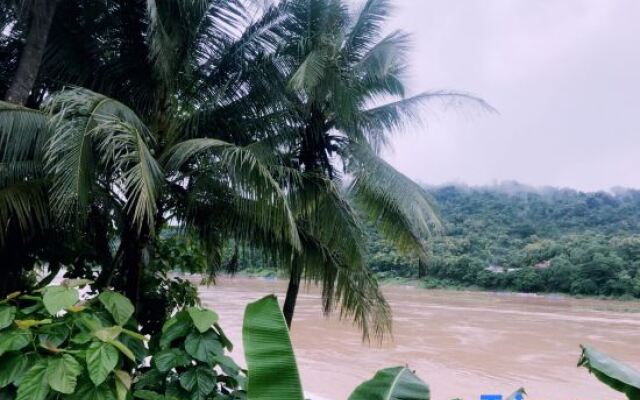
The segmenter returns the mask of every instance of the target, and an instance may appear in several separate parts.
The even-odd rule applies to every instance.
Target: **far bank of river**
[[[640,368],[640,303],[564,297],[439,290],[424,290],[409,286],[390,285],[383,288],[394,313],[394,337],[381,346],[362,344],[360,333],[348,322],[322,316],[318,288],[310,286],[301,294],[294,321],[292,335],[305,389],[318,397],[313,399],[344,400],[357,384],[371,377],[378,368],[407,364],[431,385],[433,400],[460,398],[474,400],[484,393],[508,393],[521,386],[526,387],[530,400],[621,400],[625,397],[602,385],[584,369],[576,368],[580,343],[591,345]],[[216,286],[200,288],[203,302],[220,314],[223,326],[236,345],[233,357],[242,362],[241,326],[243,310],[247,303],[270,293],[276,293],[282,302],[286,288],[285,280],[238,277],[234,278],[220,277]]]

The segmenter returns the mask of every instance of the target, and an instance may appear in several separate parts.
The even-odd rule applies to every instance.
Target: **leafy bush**
[[[158,345],[158,350],[153,356],[150,367],[141,370],[141,376],[135,385],[134,397],[147,400],[183,399],[202,400],[211,398],[215,395],[216,400],[246,399],[246,394],[242,389],[245,385],[245,373],[229,356],[225,355],[225,349],[232,351],[232,345],[218,324],[218,315],[212,311],[194,308],[190,308],[179,312],[164,324]]]
[[[125,400],[133,379],[129,372],[147,356],[143,336],[136,332],[137,327],[132,318],[134,307],[128,299],[116,292],[104,292],[95,298],[81,303],[77,287],[89,283],[83,280],[65,281],[62,286],[50,286],[45,288],[40,296],[12,294],[0,303],[0,398],[23,400],[68,399]]]
[[[57,286],[46,287],[37,295],[12,294],[0,302],[0,400],[125,400],[134,398],[145,400],[304,400],[294,355],[284,317],[274,296],[269,296],[247,306],[244,321],[243,335],[247,361],[251,368],[251,374],[242,369],[225,353],[232,350],[232,344],[218,324],[218,315],[213,311],[192,307],[180,311],[164,323],[160,334],[148,340],[137,331],[139,326],[133,317],[135,308],[127,298],[116,292],[106,291],[93,298],[82,300],[78,288],[91,282],[84,280],[71,280]],[[405,367],[380,371],[372,380],[361,385],[351,399],[371,398],[365,394],[380,389],[390,394],[410,390],[416,400],[429,398],[428,387]]]

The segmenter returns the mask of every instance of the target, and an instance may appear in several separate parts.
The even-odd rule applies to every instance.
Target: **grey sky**
[[[392,25],[412,33],[414,42],[411,73],[411,92],[432,89],[455,89],[479,95],[499,110],[499,114],[484,115],[452,111],[442,112],[433,107],[426,115],[428,126],[412,128],[394,140],[394,149],[385,156],[396,167],[414,179],[433,184],[455,181],[477,185],[506,180],[517,180],[527,184],[571,187],[586,190],[606,189],[615,186],[640,187],[640,0],[395,0],[397,11]]]

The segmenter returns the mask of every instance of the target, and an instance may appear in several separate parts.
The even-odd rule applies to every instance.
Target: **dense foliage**
[[[318,0],[254,1],[250,0],[144,1],[35,0],[1,3],[0,42],[4,56],[0,64],[0,172],[0,253],[6,278],[0,284],[0,294],[46,285],[63,267],[68,276],[95,280],[97,289],[113,288],[125,292],[137,306],[137,314],[160,315],[152,305],[173,302],[169,297],[156,301],[164,286],[187,293],[192,289],[180,282],[169,282],[151,261],[164,250],[160,233],[171,228],[199,239],[209,272],[218,269],[225,245],[240,243],[258,250],[290,278],[283,311],[290,325],[301,280],[312,280],[322,285],[322,307],[328,313],[338,308],[367,334],[383,335],[390,330],[390,311],[366,262],[364,221],[371,223],[402,252],[427,260],[424,239],[439,222],[423,189],[378,157],[394,130],[418,116],[418,107],[432,101],[491,109],[483,100],[463,93],[440,91],[407,94],[405,77],[409,38],[402,31],[388,32],[385,26],[392,8],[389,0],[366,0],[354,7],[346,1]],[[49,274],[41,283],[31,279],[44,270]]]
[[[438,205],[444,225],[443,234],[430,240],[430,256],[426,266],[426,283],[431,286],[477,286],[489,289],[505,289],[529,292],[559,292],[579,295],[640,296],[640,192],[632,190],[619,190],[614,193],[583,193],[578,191],[546,188],[537,190],[515,184],[506,184],[501,186],[485,188],[472,188],[456,186],[428,188]],[[370,264],[374,270],[386,276],[415,277],[418,273],[417,261],[397,253],[377,236],[370,244]]]

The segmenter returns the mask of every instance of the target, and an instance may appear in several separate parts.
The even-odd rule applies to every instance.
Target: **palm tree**
[[[422,188],[398,172],[376,154],[388,141],[391,133],[408,121],[418,116],[418,107],[429,101],[466,103],[489,108],[481,99],[460,93],[437,91],[406,97],[404,80],[408,46],[408,35],[397,31],[383,36],[383,26],[391,12],[388,0],[367,0],[356,14],[351,14],[343,1],[323,0],[290,0],[285,2],[289,17],[284,24],[285,39],[277,51],[274,60],[275,77],[287,88],[287,94],[282,106],[286,120],[280,136],[288,135],[288,143],[281,157],[307,178],[288,185],[304,251],[293,258],[284,310],[287,322],[291,324],[300,283],[303,278],[322,282],[326,312],[333,307],[332,297],[345,286],[340,280],[343,271],[349,271],[345,279],[360,273],[368,278],[359,278],[365,298],[374,299],[366,311],[374,319],[356,318],[366,331],[368,323],[373,322],[376,335],[385,330],[388,310],[365,264],[363,233],[360,219],[364,217],[376,224],[384,236],[394,242],[401,250],[416,255],[423,262],[426,258],[425,238],[440,225],[432,201]],[[317,178],[325,179],[323,190],[318,190]],[[344,304],[351,298],[344,292],[339,294]]]
[[[19,219],[24,239],[39,219],[26,208],[48,205],[57,225],[64,224],[83,230],[87,223],[102,220],[116,227],[118,245],[111,264],[103,265],[100,283],[120,285],[134,301],[139,298],[139,285],[146,252],[162,226],[170,219],[196,232],[208,248],[214,266],[226,237],[258,242],[278,241],[299,249],[297,229],[284,195],[270,174],[269,161],[256,156],[250,145],[261,142],[260,132],[244,120],[260,123],[260,113],[267,96],[258,76],[260,61],[259,54],[270,48],[275,33],[272,27],[277,10],[268,8],[256,21],[242,2],[221,0],[185,2],[159,1],[145,2],[117,1],[105,3],[96,17],[96,7],[64,10],[70,20],[54,26],[45,64],[46,75],[56,82],[67,82],[66,89],[49,96],[41,112],[3,103],[0,110],[2,163],[11,167],[16,176],[2,188],[13,191],[4,205],[3,223]],[[40,177],[48,188],[30,204],[16,196],[16,184],[34,186]],[[86,37],[70,41],[67,33],[90,26]],[[16,169],[26,160],[31,162],[35,172]]]

